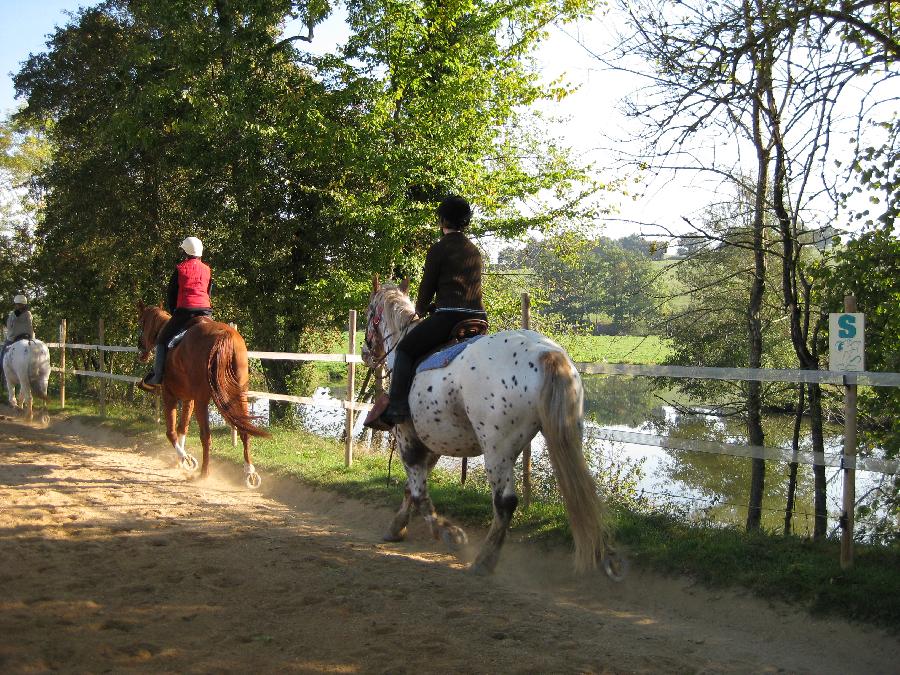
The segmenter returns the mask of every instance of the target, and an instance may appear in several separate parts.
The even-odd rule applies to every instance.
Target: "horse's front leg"
[[[433,537],[442,540],[452,548],[466,543],[467,539],[463,530],[437,514],[427,490],[427,478],[441,456],[432,452],[416,437],[405,434],[398,434],[398,442],[407,476],[404,500],[400,510],[395,516],[388,534],[385,538],[388,542],[405,538],[406,529],[412,510],[417,509],[425,520]]]
[[[203,451],[201,465],[200,479],[206,479],[209,475],[210,439],[211,435],[210,432],[208,406],[208,400],[195,402],[194,412],[199,428],[199,433]]]
[[[514,451],[504,452],[498,450],[485,453],[485,467],[489,480],[493,497],[493,510],[494,516],[487,536],[471,568],[473,573],[488,574],[493,572],[499,559],[500,550],[505,540],[509,526],[518,503],[518,498],[515,491],[514,464],[518,453]]]

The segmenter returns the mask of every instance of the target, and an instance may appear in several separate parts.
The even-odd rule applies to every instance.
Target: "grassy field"
[[[570,335],[557,339],[576,362],[599,362],[641,364],[660,364],[669,356],[671,350],[664,338],[656,336]],[[347,337],[346,331],[341,341],[330,348],[330,353],[346,353]],[[361,352],[363,335],[357,332],[357,355]],[[343,364],[326,364],[333,370],[347,370]]]
[[[601,362],[649,365],[662,363],[669,355],[671,350],[665,339],[658,336],[595,336],[567,336],[558,340],[575,362]]]
[[[838,565],[839,541],[818,542],[770,533],[747,534],[740,528],[688,524],[665,512],[636,512],[611,503],[609,513],[616,542],[625,549],[633,565],[667,574],[687,575],[713,587],[746,588],[758,596],[797,603],[813,613],[836,615],[900,629],[900,549],[857,545],[855,568],[843,572]],[[401,499],[403,470],[396,458],[389,478],[387,453],[357,454],[352,468],[343,467],[343,444],[298,430],[275,429],[272,438],[253,442],[254,463],[262,472],[292,477],[315,487],[384,506],[397,507]],[[484,527],[489,523],[491,510],[490,494],[483,473],[473,470],[466,485],[461,487],[457,474],[437,470],[430,483],[431,496],[441,512],[464,524]],[[514,519],[512,536],[533,541],[538,546],[569,546],[570,540],[564,506],[553,498],[543,501],[537,498],[529,509],[520,509]],[[106,418],[99,418],[92,402],[73,401],[63,414],[158,443],[165,443],[161,427],[155,424],[148,404],[139,410],[111,404]],[[228,431],[221,429],[214,434],[214,454],[235,462],[241,462],[240,450],[231,447]],[[553,485],[541,485],[538,478],[534,494],[554,494]],[[193,435],[188,445],[196,448],[198,441]]]

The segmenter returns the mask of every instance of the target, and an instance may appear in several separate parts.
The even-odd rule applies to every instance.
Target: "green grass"
[[[686,575],[712,587],[746,589],[760,597],[795,603],[816,614],[839,616],[900,630],[900,547],[856,546],[854,568],[844,571],[839,568],[839,541],[819,542],[767,533],[749,535],[739,528],[690,525],[666,513],[638,513],[611,506],[611,525],[618,545],[626,551],[633,566],[673,575]],[[396,456],[389,480],[387,453],[357,454],[351,469],[344,466],[342,444],[303,431],[276,429],[271,439],[255,439],[252,447],[254,463],[262,472],[295,478],[309,485],[374,504],[394,508],[400,505],[404,473]],[[484,527],[490,522],[491,502],[484,475],[475,471],[465,486],[460,486],[458,474],[437,470],[430,483],[431,497],[441,512],[463,524]],[[163,440],[163,428],[156,425],[148,404],[137,410],[133,406],[109,405],[106,419],[98,416],[92,402],[72,401],[65,413],[81,421],[152,440]],[[570,546],[570,538],[564,507],[559,503],[534,502],[528,510],[519,508],[513,523],[513,536],[530,540],[541,546]],[[228,430],[220,429],[214,433],[214,455],[236,462],[243,461],[240,449],[231,447]],[[376,522],[373,527],[387,526]]]
[[[558,340],[576,362],[602,362],[650,365],[662,363],[671,353],[671,349],[664,338],[657,336],[566,336]]]

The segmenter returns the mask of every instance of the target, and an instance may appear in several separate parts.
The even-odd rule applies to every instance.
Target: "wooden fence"
[[[892,475],[900,473],[900,461],[857,456],[855,395],[857,386],[884,387],[900,387],[900,373],[860,372],[856,373],[816,370],[685,367],[580,362],[575,364],[580,373],[613,376],[680,378],[795,383],[816,383],[843,387],[845,394],[845,431],[842,453],[830,456],[823,453],[798,452],[777,448],[673,438],[651,434],[600,428],[591,432],[594,438],[672,449],[836,467],[842,470],[843,485],[842,512],[842,566],[849,567],[852,563],[852,538],[855,491],[855,473],[856,469]],[[351,309],[348,318],[348,352],[339,354],[296,353],[249,351],[248,357],[264,360],[285,360],[303,362],[334,362],[347,364],[348,396],[345,400],[324,401],[307,397],[249,390],[247,397],[327,407],[339,407],[345,409],[345,465],[350,466],[353,460],[353,432],[355,412],[371,409],[371,403],[359,402],[355,397],[355,366],[363,361],[355,352],[357,313]],[[65,408],[65,376],[76,375],[101,379],[100,406],[103,415],[106,401],[105,380],[137,383],[140,378],[107,372],[102,354],[106,352],[138,352],[137,347],[104,345],[102,318],[98,327],[98,344],[66,344],[67,320],[60,322],[60,343],[48,343],[48,347],[61,348],[60,367],[52,369],[60,374],[60,404]],[[100,351],[101,371],[66,370],[66,353],[68,349]],[[531,499],[531,447],[523,452],[523,501],[527,506]],[[530,327],[530,302],[527,294],[522,294],[522,328]]]

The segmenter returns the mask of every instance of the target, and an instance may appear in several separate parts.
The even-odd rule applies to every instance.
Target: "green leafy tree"
[[[843,311],[843,296],[848,291],[854,294],[860,311],[865,313],[866,327],[865,370],[880,372],[900,372],[900,241],[886,228],[869,229],[848,242],[835,256],[834,263],[821,269],[826,291],[825,310]],[[860,388],[858,407],[860,419],[859,436],[861,447],[873,449],[885,458],[900,458],[900,388],[891,387]],[[884,476],[858,507],[862,536],[869,536],[879,541],[896,542],[898,537],[897,518],[900,513],[900,478]],[[824,352],[827,344],[827,316],[823,315],[820,349]]]
[[[436,232],[433,209],[447,192],[465,193],[479,207],[475,232],[510,233],[591,212],[581,198],[596,191],[585,171],[570,164],[565,150],[539,132],[527,110],[530,103],[565,91],[539,84],[530,55],[551,22],[575,18],[591,3],[533,1],[511,5],[488,2],[346,2],[352,37],[342,52],[317,58],[301,49],[331,5],[273,0],[220,0],[200,6],[186,0],[110,0],[80,13],[50,38],[47,52],[31,57],[15,80],[28,102],[19,120],[52,120],[53,159],[40,178],[48,193],[45,219],[38,229],[35,268],[53,312],[76,320],[76,335],[106,316],[109,340],[131,336],[134,300],[161,298],[181,238],[192,233],[204,239],[216,281],[215,305],[219,319],[234,320],[257,348],[290,351],[305,348],[319,328],[342,323],[347,309],[364,305],[371,272],[416,271]],[[287,362],[264,362],[269,388],[284,392],[303,380]],[[282,21],[298,15],[309,25],[306,36],[282,36]],[[518,215],[518,202],[546,194],[550,200],[526,216]]]

